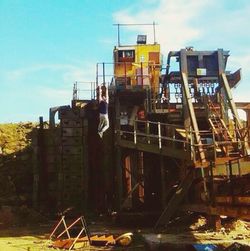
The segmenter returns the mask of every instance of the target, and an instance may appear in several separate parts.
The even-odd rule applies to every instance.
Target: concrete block
[[[71,136],[81,137],[83,135],[83,131],[82,128],[62,128],[62,136],[65,137],[73,137]]]
[[[63,128],[67,128],[70,127],[68,128],[77,127],[82,127],[83,125],[82,120],[80,119],[75,120],[67,119],[62,119],[61,121],[61,125]]]
[[[82,143],[83,140],[82,137],[62,137],[61,141],[62,145],[67,145],[71,146],[69,145],[75,146],[82,145],[83,141]]]
[[[83,147],[81,146],[63,146],[62,149],[62,151],[64,155],[67,154],[79,155],[83,153]]]

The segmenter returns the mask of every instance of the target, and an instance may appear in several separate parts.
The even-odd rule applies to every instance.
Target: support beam
[[[122,160],[121,147],[117,145],[115,149],[115,157],[116,181],[116,206],[117,210],[119,210],[122,204],[123,181],[122,178]],[[120,130],[120,121],[116,119],[120,117],[120,104],[118,96],[115,100],[115,113],[114,120],[115,130]],[[115,140],[119,141],[120,137],[120,134],[115,136],[118,138]]]
[[[116,155],[115,153],[116,159],[116,206],[117,210],[119,210],[122,204],[122,190],[123,192],[122,183],[123,185],[122,178],[122,170],[121,153],[121,149],[118,145],[116,148]]]
[[[204,171],[204,165],[206,162],[206,160],[204,150],[202,146],[201,138],[199,132],[198,124],[196,118],[193,105],[192,100],[189,89],[188,82],[188,78],[186,73],[185,72],[181,72],[182,76],[184,92],[188,108],[192,125],[193,126],[195,139],[198,146],[198,150],[201,164],[201,173],[203,180],[204,191],[206,196],[207,197],[208,197],[208,193],[206,183],[206,179]]]
[[[221,77],[223,86],[225,90],[228,102],[229,105],[233,115],[237,123],[239,129],[242,129],[243,127],[241,121],[239,117],[235,103],[232,96],[230,87],[225,73],[221,73]]]
[[[216,215],[209,215],[205,218],[207,218],[208,226],[215,230],[215,231],[219,231],[221,228],[221,220],[220,216]]]
[[[202,145],[201,138],[199,132],[198,124],[196,118],[193,105],[191,96],[189,91],[188,80],[187,74],[185,72],[181,72],[182,76],[184,92],[188,108],[191,120],[192,126],[193,126],[196,143],[198,144],[198,149],[200,157],[201,164],[205,162],[206,162],[204,151]]]
[[[87,204],[89,193],[89,171],[88,152],[89,152],[88,145],[88,130],[89,124],[88,126],[88,121],[85,117],[83,120],[83,141],[82,139],[83,147],[83,166],[82,175],[83,179],[82,180],[84,184],[84,193],[83,208],[86,212],[87,208]]]
[[[193,182],[193,177],[194,175],[193,170],[190,170],[187,174],[185,178],[180,183],[171,199],[169,201],[166,207],[157,221],[154,227],[154,230],[156,230],[161,226],[167,225],[172,217],[178,209],[180,205],[188,191]]]
[[[160,160],[161,176],[161,205],[163,210],[166,206],[166,182],[165,171],[164,162],[164,158],[161,154],[160,156]]]

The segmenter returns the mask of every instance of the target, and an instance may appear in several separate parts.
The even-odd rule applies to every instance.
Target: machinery
[[[119,47],[114,49],[114,78],[110,86],[113,91],[115,118],[115,143],[117,147],[117,174],[120,178],[118,187],[120,202],[120,209],[126,209],[149,212],[162,208],[163,212],[155,224],[156,228],[167,223],[184,200],[183,209],[217,215],[225,215],[249,218],[249,199],[248,195],[249,187],[248,183],[250,170],[248,153],[249,148],[246,136],[247,129],[243,125],[239,117],[230,89],[235,86],[240,79],[240,70],[232,74],[226,71],[226,65],[230,53],[221,49],[214,51],[196,51],[192,48],[169,52],[166,69],[160,64],[159,44],[146,45],[138,44],[133,47]],[[176,71],[171,71],[171,63],[179,65]],[[235,184],[241,184],[239,189]]]
[[[197,51],[192,48],[186,48],[179,51],[172,51],[168,54],[166,67],[163,63],[159,43],[147,44],[145,35],[139,35],[135,45],[119,45],[114,47],[114,62],[97,64],[96,90],[109,94],[109,113],[110,127],[102,140],[97,136],[98,114],[98,99],[80,100],[75,87],[72,107],[63,106],[52,110],[51,122],[56,111],[59,110],[61,137],[54,146],[60,145],[62,151],[56,155],[61,156],[62,164],[54,171],[59,173],[58,188],[69,187],[67,180],[72,180],[72,193],[76,195],[76,199],[85,208],[106,210],[115,209],[121,216],[128,213],[135,214],[153,215],[155,229],[166,225],[178,210],[201,212],[216,216],[223,215],[250,220],[250,181],[250,165],[248,139],[248,130],[239,117],[236,105],[232,97],[231,88],[236,86],[240,79],[240,69],[231,75],[226,68],[229,52],[221,49],[213,51]],[[72,206],[71,187],[63,190],[70,200],[68,202],[58,189],[58,203],[64,206]],[[74,188],[72,174],[81,186],[81,191]],[[112,73],[106,69],[111,66]]]

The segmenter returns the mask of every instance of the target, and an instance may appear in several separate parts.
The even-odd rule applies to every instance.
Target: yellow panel
[[[131,85],[150,85],[153,93],[157,92],[159,87],[160,65],[160,44],[142,44],[128,47],[121,47],[115,48],[114,53],[114,59],[115,63],[114,72],[117,82],[124,83]],[[118,63],[118,50],[135,50],[135,62],[129,62],[125,63],[125,62]]]

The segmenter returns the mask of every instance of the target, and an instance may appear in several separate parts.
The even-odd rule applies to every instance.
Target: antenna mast
[[[153,34],[154,44],[156,44],[156,38],[155,29],[155,25],[158,25],[155,22],[151,23],[138,24],[137,22],[137,24],[127,23],[119,24],[121,23],[115,24],[112,25],[117,26],[117,38],[118,46],[122,45],[120,43],[120,27],[123,26],[153,26]]]

